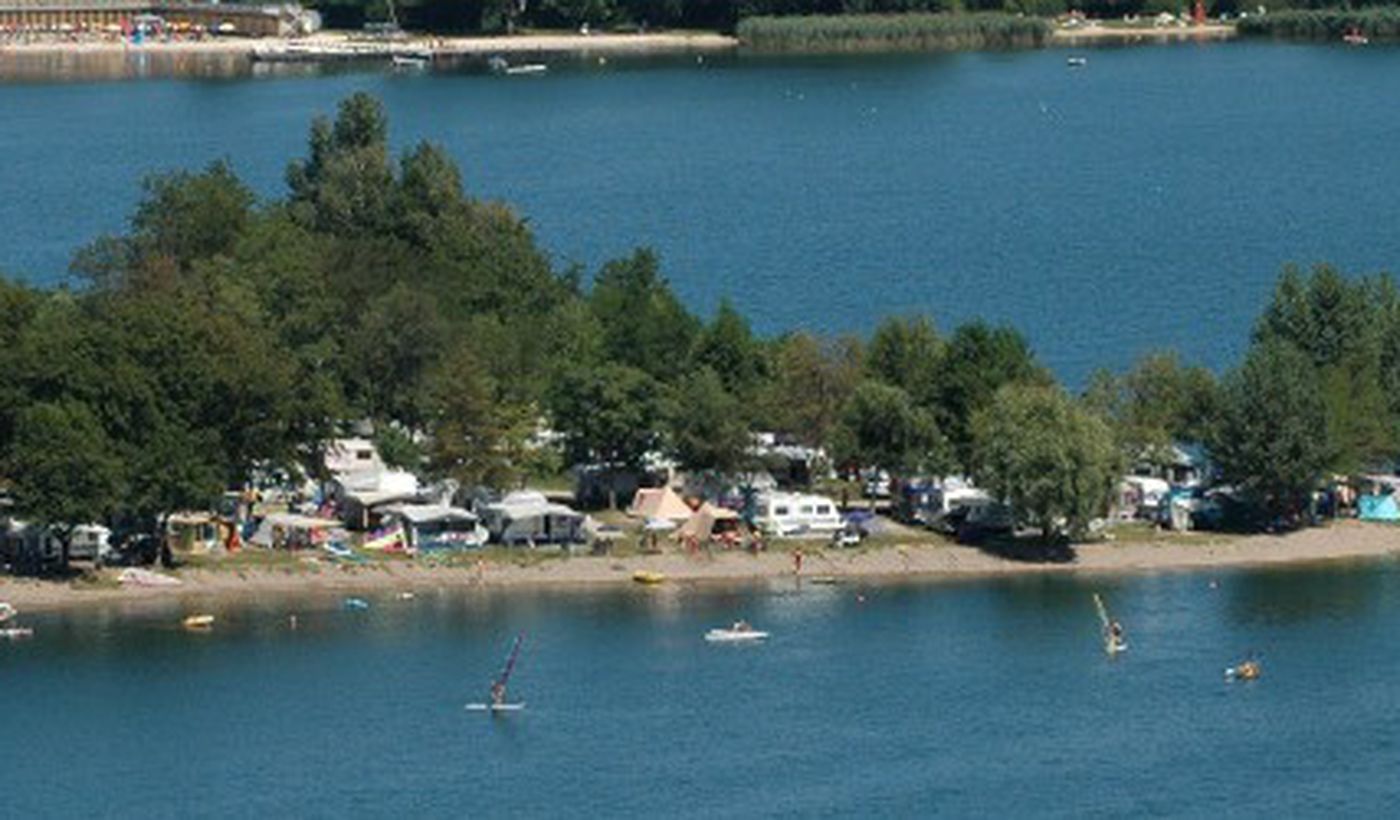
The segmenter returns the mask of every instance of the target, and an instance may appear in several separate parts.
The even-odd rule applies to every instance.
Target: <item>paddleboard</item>
[[[469,711],[494,712],[507,712],[522,711],[525,707],[525,703],[519,703],[490,704],[484,703],[472,703],[466,704],[465,709]]]

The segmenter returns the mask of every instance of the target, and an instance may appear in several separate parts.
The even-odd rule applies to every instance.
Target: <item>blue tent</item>
[[[1358,498],[1359,516],[1361,520],[1395,522],[1400,521],[1400,504],[1397,504],[1396,497],[1390,493],[1385,495],[1363,495]]]

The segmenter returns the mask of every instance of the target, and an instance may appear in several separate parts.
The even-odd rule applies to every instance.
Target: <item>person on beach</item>
[[[803,557],[803,551],[799,548],[793,550],[794,574],[800,574],[802,569]]]

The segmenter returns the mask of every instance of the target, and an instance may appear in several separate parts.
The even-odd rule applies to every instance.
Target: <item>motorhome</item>
[[[812,535],[829,535],[843,528],[844,521],[834,501],[824,496],[786,493],[773,493],[760,496],[756,504],[755,523],[765,534],[781,537]]]

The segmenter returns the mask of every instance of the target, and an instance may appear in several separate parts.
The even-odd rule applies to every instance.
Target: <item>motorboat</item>
[[[9,639],[19,639],[28,638],[33,636],[33,629],[28,627],[9,627],[0,629],[0,638]]]
[[[344,599],[343,604],[344,609],[351,611],[364,611],[370,609],[370,604],[366,599],[355,597],[349,597]]]
[[[183,619],[182,624],[186,629],[208,629],[212,627],[215,621],[215,616],[210,614],[194,614]]]
[[[768,632],[754,629],[751,625],[744,621],[739,621],[727,628],[717,628],[709,630],[705,636],[706,641],[717,643],[732,643],[761,641],[770,637]]]
[[[16,609],[9,602],[0,602],[0,624],[8,621],[18,614]]]
[[[398,69],[405,69],[420,70],[428,68],[431,62],[431,55],[423,53],[405,53],[403,54],[392,54],[391,59],[392,65]]]
[[[1066,65],[1069,67],[1083,67],[1087,65],[1087,58],[1082,56],[1069,56],[1066,60]]]
[[[494,56],[487,61],[489,68],[493,73],[512,76],[545,74],[548,70],[548,65],[540,63],[531,63],[515,65],[509,64],[504,57]]]

